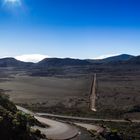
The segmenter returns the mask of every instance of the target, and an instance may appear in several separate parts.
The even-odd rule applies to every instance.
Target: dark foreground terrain
[[[42,133],[38,130],[33,130],[31,127],[35,125],[41,125],[33,116],[29,115],[23,113],[18,111],[15,105],[10,100],[9,102],[8,96],[6,96],[1,90],[0,93],[0,139],[5,140],[38,140],[42,138],[46,139],[45,138],[45,136],[41,134]]]

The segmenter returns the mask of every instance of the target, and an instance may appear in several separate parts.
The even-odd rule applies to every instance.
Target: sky
[[[140,0],[0,0],[0,57],[7,57],[11,56],[21,60],[28,61],[37,61],[42,59],[46,57],[60,57],[62,58],[67,57],[84,59],[91,58],[100,58],[120,54],[125,54],[140,55]]]

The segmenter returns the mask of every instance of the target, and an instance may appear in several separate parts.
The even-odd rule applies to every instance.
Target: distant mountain
[[[127,61],[135,57],[136,56],[126,54],[122,54],[120,55],[109,57],[102,59],[90,59],[87,61],[94,63],[105,63],[116,62],[123,61]]]
[[[128,60],[127,63],[128,64],[140,64],[140,56],[135,56],[137,57],[134,57]]]
[[[136,56],[126,54],[123,54],[119,55],[111,57],[106,58],[101,60],[103,62],[109,62],[122,61],[127,61],[135,57]]]
[[[24,62],[14,59],[16,58],[12,58],[8,57],[10,58],[4,58],[0,59],[0,67],[27,67],[32,65],[33,63],[28,62]]]
[[[16,59],[11,57],[7,58],[0,59],[0,67],[10,67],[23,68],[27,69],[32,68],[52,67],[56,67],[71,66],[83,66],[81,67],[97,64],[101,65],[102,64],[125,64],[123,63],[132,64],[140,64],[140,56],[135,57],[135,56],[130,55],[126,54],[123,54],[121,55],[110,57],[103,59],[98,60],[94,59],[90,59],[84,60],[68,58],[46,58],[39,62],[38,63],[24,62],[17,60]]]
[[[67,66],[80,66],[91,65],[91,63],[86,60],[75,59],[67,58],[62,59],[60,58],[47,58],[43,60],[36,64],[35,65],[35,66],[40,67],[47,67],[52,66],[56,67]]]

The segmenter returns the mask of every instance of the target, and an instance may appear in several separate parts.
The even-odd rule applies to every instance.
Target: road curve
[[[17,109],[24,112],[28,114],[34,115],[35,118],[42,123],[43,123],[49,126],[49,128],[43,128],[36,126],[32,128],[34,128],[38,129],[44,134],[45,134],[48,139],[57,140],[74,140],[78,139],[79,130],[75,127],[71,125],[57,121],[56,121],[49,119],[41,117],[38,115],[22,107],[18,106],[17,105]]]

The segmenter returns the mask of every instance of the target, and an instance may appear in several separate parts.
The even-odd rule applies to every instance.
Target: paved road
[[[49,126],[49,128],[43,128],[35,126],[34,128],[38,129],[44,134],[45,134],[48,139],[57,140],[78,140],[79,130],[75,127],[71,125],[57,121],[56,121],[49,119],[41,117],[38,115],[24,108],[17,106],[18,110],[20,110],[24,112],[29,114],[34,115],[35,118],[42,123],[43,123]]]
[[[41,116],[48,117],[52,117],[64,119],[69,119],[87,121],[98,121],[115,122],[129,122],[125,120],[106,119],[86,118],[78,117],[68,116],[64,116],[51,114],[45,113],[36,113],[36,114],[22,107],[18,106],[17,107],[18,109],[24,112],[29,114],[34,115],[37,120],[51,127],[47,128],[42,128],[35,126],[35,128],[39,129],[42,133],[46,134],[47,138],[54,140],[79,140],[79,130],[75,127],[71,125],[57,121],[56,121],[49,119],[41,117]],[[92,125],[83,123],[75,123],[75,125],[80,126],[87,129],[88,130],[94,130],[98,132],[96,133],[99,133],[103,131],[103,128],[99,126]],[[132,122],[140,123],[140,120],[132,120]]]
[[[41,116],[52,117],[64,119],[70,119],[84,121],[98,121],[113,122],[129,122],[126,120],[121,119],[123,120],[120,119],[103,119],[93,118],[89,118],[77,117],[71,116],[57,115],[46,113],[36,113]],[[140,123],[140,120],[131,120],[131,121],[136,123]]]

